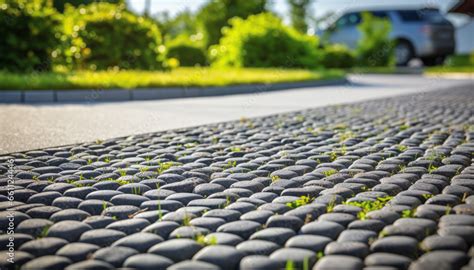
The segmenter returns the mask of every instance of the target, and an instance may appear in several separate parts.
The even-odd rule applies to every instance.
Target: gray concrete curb
[[[154,100],[180,98],[203,97],[256,93],[260,93],[298,88],[326,86],[333,85],[342,85],[349,81],[345,78],[341,79],[316,81],[296,82],[273,84],[260,84],[240,85],[220,87],[187,87],[165,88],[147,88],[130,90],[122,89],[63,90],[24,90],[18,91],[4,90],[0,90],[0,103],[68,103],[121,101],[144,100]]]

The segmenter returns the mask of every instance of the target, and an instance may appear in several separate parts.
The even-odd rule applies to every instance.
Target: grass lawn
[[[456,73],[474,73],[474,66],[437,66],[435,67],[430,67],[425,69],[425,73],[432,74],[437,74]]]
[[[394,72],[398,69],[396,67],[392,66],[388,67],[355,67],[349,70],[348,71],[348,72],[356,74],[389,74],[396,73]]]
[[[153,88],[195,86],[199,87],[212,86],[222,86],[244,84],[263,84],[332,79],[343,78],[345,74],[342,70],[322,70],[314,71],[290,69],[224,69],[202,68],[178,68],[168,72],[150,71],[104,71],[92,72],[88,71],[67,73],[51,73],[17,74],[0,72],[0,90],[35,90],[78,89],[118,89]]]

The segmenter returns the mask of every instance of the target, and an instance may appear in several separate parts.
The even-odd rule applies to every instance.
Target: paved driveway
[[[228,96],[151,101],[137,101],[110,103],[18,105],[0,105],[0,153],[6,153],[116,137],[231,120],[243,117],[253,117],[333,104],[346,103],[411,93],[420,93],[472,82],[467,80],[452,80],[437,78],[426,78],[419,75],[350,75],[348,84],[340,86],[332,86],[281,91],[262,94],[252,94]]]

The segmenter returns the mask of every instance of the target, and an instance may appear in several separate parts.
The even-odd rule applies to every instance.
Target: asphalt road
[[[298,89],[258,94],[151,101],[138,101],[107,103],[88,103],[78,104],[0,105],[0,154],[69,144],[170,129],[238,119],[242,117],[254,117],[334,104],[347,103],[412,93],[422,93],[468,83],[473,84],[473,80],[451,80],[433,77],[428,78],[417,75],[351,75],[346,85]]]

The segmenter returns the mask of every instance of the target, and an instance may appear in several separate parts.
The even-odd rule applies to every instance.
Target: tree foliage
[[[303,33],[306,33],[308,29],[308,26],[306,21],[307,17],[307,11],[310,5],[313,1],[311,0],[288,0],[288,2],[290,6],[290,17],[292,25],[295,29]]]
[[[212,0],[200,10],[198,14],[198,20],[205,32],[205,39],[207,48],[208,46],[218,43],[222,35],[222,28],[229,25],[228,22],[230,18],[237,17],[244,19],[253,14],[257,14],[265,11],[266,0],[255,0],[251,1],[247,0]]]
[[[77,7],[81,5],[87,5],[93,3],[102,2],[106,2],[116,4],[122,4],[126,2],[123,0],[53,0],[53,5],[59,12],[63,12],[65,8],[66,4],[73,5],[71,6]]]

